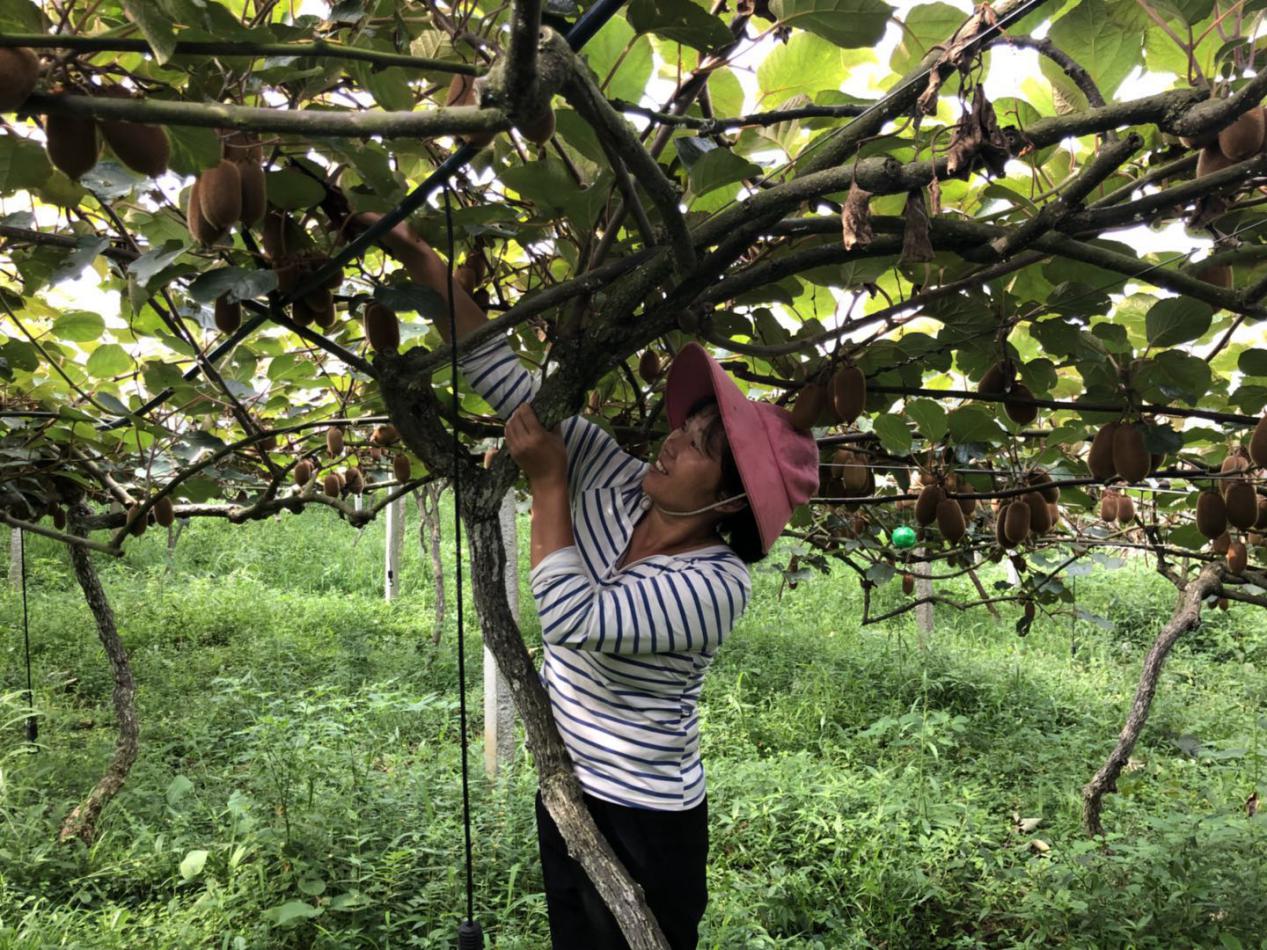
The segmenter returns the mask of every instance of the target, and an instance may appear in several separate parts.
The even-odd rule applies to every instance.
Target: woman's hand
[[[566,485],[567,471],[567,454],[566,447],[558,426],[548,432],[542,425],[531,406],[525,402],[513,411],[505,426],[506,441],[511,455],[535,488],[550,485]]]

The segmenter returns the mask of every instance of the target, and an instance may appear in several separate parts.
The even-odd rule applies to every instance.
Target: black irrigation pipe
[[[281,301],[283,305],[318,287],[371,244],[422,205],[430,195],[476,155],[482,149],[468,144],[460,147],[395,207],[354,239],[316,274],[306,286],[298,288]],[[584,46],[621,7],[625,0],[600,0],[578,19],[566,33],[566,40],[574,52]],[[238,329],[207,354],[207,361],[213,362],[237,345],[267,320],[265,315],[257,315],[244,321]],[[99,431],[109,431],[127,424],[133,417],[147,413],[161,405],[175,393],[169,386],[132,413],[98,425]],[[195,365],[183,374],[184,381],[193,381],[201,372],[200,365]]]

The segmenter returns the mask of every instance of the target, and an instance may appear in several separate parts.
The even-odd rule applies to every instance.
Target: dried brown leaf
[[[855,180],[851,185],[841,213],[843,240],[843,247],[847,252],[857,247],[867,247],[873,239],[869,203],[872,194],[860,188]]]
[[[932,246],[929,231],[929,219],[924,196],[922,189],[914,189],[909,192],[905,208],[903,243],[900,259],[903,263],[927,262],[933,260],[935,252]]]

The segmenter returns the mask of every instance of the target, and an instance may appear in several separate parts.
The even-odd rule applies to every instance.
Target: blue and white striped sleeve
[[[577,548],[571,545],[548,554],[531,573],[531,586],[541,622],[543,641],[556,646],[618,654],[684,653],[715,650],[746,608],[750,594],[750,581],[746,571],[728,568],[716,560],[691,562],[673,571],[647,565],[629,569],[623,583],[606,585],[590,582]]]
[[[540,374],[526,368],[505,338],[498,338],[462,357],[459,365],[470,386],[488,402],[500,418],[507,419],[518,406],[533,399],[541,386]],[[620,484],[633,478],[646,464],[622,450],[612,437],[600,427],[576,415],[562,421],[562,432],[568,453],[568,476],[570,485],[574,491]]]

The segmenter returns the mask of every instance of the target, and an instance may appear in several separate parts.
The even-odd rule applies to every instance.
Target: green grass
[[[1168,660],[1147,729],[1104,812],[1109,838],[1097,844],[1081,833],[1079,789],[1109,753],[1134,690],[1143,654],[1173,605],[1174,591],[1142,565],[1077,579],[1078,603],[1114,627],[1042,616],[1025,639],[1013,633],[1014,614],[940,612],[927,650],[919,650],[911,616],[862,629],[860,590],[847,572],[813,577],[778,596],[783,549],[754,572],[755,603],[721,652],[706,684],[702,720],[711,814],[710,902],[701,933],[703,947],[1267,946],[1267,823],[1244,814],[1250,791],[1267,792],[1267,624],[1251,608],[1212,613]],[[0,747],[0,947],[450,947],[464,907],[456,654],[449,550],[450,623],[440,646],[430,644],[435,608],[411,510],[401,600],[381,601],[382,525],[357,533],[321,511],[249,525],[197,524],[185,531],[169,566],[162,538],[150,531],[119,564],[97,561],[137,674],[142,754],[91,848],[54,844],[59,821],[93,784],[112,749],[111,679],[89,615],[60,549],[37,538],[28,545],[32,647],[42,747],[30,755],[21,744],[23,666],[19,599],[0,594],[5,729]],[[480,642],[468,591],[466,617],[477,914],[494,946],[538,948],[549,944],[532,817],[533,772],[522,751],[513,772],[494,785],[482,776]],[[895,582],[876,591],[878,610],[899,604]],[[1014,830],[1013,813],[1042,822],[1028,835]],[[524,635],[538,638],[535,617],[527,616]]]

